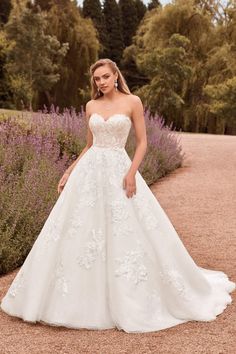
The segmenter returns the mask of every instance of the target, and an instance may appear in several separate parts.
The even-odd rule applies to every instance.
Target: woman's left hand
[[[123,189],[126,189],[126,194],[128,198],[132,197],[135,193],[136,195],[136,184],[135,175],[130,173],[127,173],[123,180]]]

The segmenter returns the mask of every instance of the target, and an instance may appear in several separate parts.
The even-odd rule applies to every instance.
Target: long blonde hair
[[[108,58],[98,59],[94,64],[93,63],[90,67],[90,71],[91,79],[90,77],[91,89],[91,97],[92,99],[96,99],[104,95],[102,92],[97,90],[97,87],[93,77],[94,71],[99,67],[108,64],[114,75],[117,71],[118,75],[117,82],[118,84],[117,89],[121,92],[125,93],[126,94],[131,94],[131,93],[122,74],[119,69],[116,63],[110,59]]]

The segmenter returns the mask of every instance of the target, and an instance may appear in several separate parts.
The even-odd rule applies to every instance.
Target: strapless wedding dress
[[[32,248],[1,302],[1,309],[10,315],[19,317],[26,321],[73,328],[102,329],[116,328],[128,332],[144,332],[157,331],[189,321],[212,321],[233,301],[229,293],[235,289],[235,285],[224,272],[205,269],[197,265],[187,251],[169,219],[139,172],[135,173],[137,192],[132,198],[128,198],[122,184],[123,178],[132,163],[125,149],[126,141],[132,124],[130,118],[124,114],[115,114],[106,119],[94,112],[90,118],[89,123],[93,136],[93,144],[77,163],[49,215]]]

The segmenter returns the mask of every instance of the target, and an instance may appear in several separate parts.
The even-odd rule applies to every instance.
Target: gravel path
[[[168,215],[189,252],[197,264],[201,267],[225,271],[232,281],[236,281],[236,176],[236,136],[224,136],[186,133],[181,133],[181,140],[186,156],[183,167],[153,185],[151,189]],[[76,330],[28,323],[16,318],[11,317],[0,311],[0,353],[36,354],[70,354],[155,354],[192,354],[197,353],[212,354],[236,354],[236,291],[231,294],[233,301],[215,321],[209,322],[201,322],[191,321],[162,331],[140,334],[129,334],[115,329],[102,331]],[[0,278],[0,298],[4,295],[17,271]]]

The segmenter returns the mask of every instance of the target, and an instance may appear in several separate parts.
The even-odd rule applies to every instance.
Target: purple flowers
[[[158,116],[151,117],[149,112],[150,111],[146,110],[144,115],[146,124],[147,138],[148,146],[146,154],[140,166],[139,170],[148,185],[150,185],[157,181],[160,178],[164,176],[178,167],[180,167],[184,156],[180,142],[179,138],[174,130],[172,130],[172,126],[165,126],[164,119]],[[130,134],[130,139],[128,142],[127,151],[130,152],[132,151],[132,156],[133,156],[135,144],[135,139],[134,130]]]
[[[65,170],[80,153],[86,143],[86,121],[83,110],[78,113],[73,109],[65,109],[61,114],[52,106],[50,112],[45,109],[41,112],[32,112],[14,113],[9,117],[0,118],[0,193],[1,197],[0,210],[0,232],[1,236],[0,251],[0,274],[3,274],[21,265],[31,248],[58,197],[57,190],[58,183]],[[145,117],[148,140],[148,149],[144,159],[139,169],[146,181],[150,185],[162,176],[180,166],[183,158],[180,144],[175,132],[171,131],[171,127],[164,126],[164,120],[158,117],[150,118],[147,111]],[[134,129],[131,130],[126,147],[128,153],[132,159],[135,149],[135,140]]]

